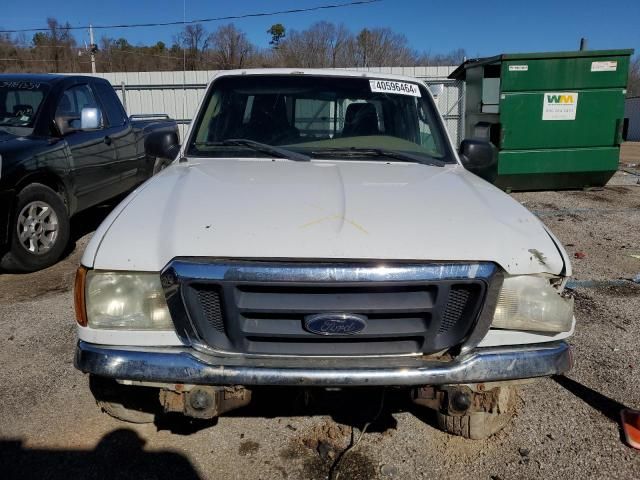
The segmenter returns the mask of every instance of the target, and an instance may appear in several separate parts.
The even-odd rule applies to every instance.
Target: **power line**
[[[314,7],[300,8],[268,12],[262,12],[228,16],[189,20],[190,21],[179,21],[156,23],[122,24],[93,26],[94,29],[135,28],[146,27],[175,26],[199,23],[203,23],[259,17],[263,17],[287,14],[300,13],[363,5],[381,2],[382,0],[360,0],[347,3],[322,5]],[[48,32],[50,28],[28,28],[24,29],[0,30],[0,33],[42,32]],[[84,26],[58,26],[62,30],[80,30],[89,29],[88,25]]]

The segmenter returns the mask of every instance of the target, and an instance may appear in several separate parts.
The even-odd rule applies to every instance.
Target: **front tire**
[[[11,239],[10,250],[0,259],[0,267],[8,271],[31,272],[43,269],[56,263],[64,252],[68,244],[70,236],[70,224],[67,209],[62,198],[53,189],[41,184],[31,184],[24,188],[17,196],[11,223]]]
[[[92,375],[90,377],[90,389],[98,406],[100,407],[102,411],[119,420],[136,424],[142,424],[153,423],[158,412],[159,403],[157,389],[145,387],[122,385],[111,379]]]

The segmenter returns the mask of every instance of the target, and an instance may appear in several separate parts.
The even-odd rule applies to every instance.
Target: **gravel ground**
[[[0,462],[3,478],[138,478],[324,479],[335,457],[380,409],[381,391],[306,392],[284,389],[267,389],[256,392],[252,406],[238,410],[212,424],[193,423],[176,418],[163,419],[155,425],[129,425],[100,413],[88,391],[88,379],[73,368],[74,331],[71,288],[73,272],[93,227],[104,215],[100,210],[76,220],[76,249],[59,265],[31,275],[0,275],[0,381],[4,388],[0,398]],[[412,406],[404,391],[386,391],[381,414],[364,435],[357,447],[343,458],[336,476],[342,479],[433,478],[511,479],[516,478],[639,478],[640,453],[624,445],[617,417],[622,406],[640,408],[640,363],[638,355],[640,332],[640,286],[627,281],[621,285],[576,289],[578,328],[572,340],[577,364],[567,377],[546,380],[521,388],[517,417],[505,430],[485,441],[469,441],[437,431],[428,410]],[[618,173],[605,189],[597,191],[517,193],[513,196],[541,216],[574,257],[574,273],[577,280],[629,279],[640,272],[640,260],[630,255],[640,254],[640,188],[634,175]]]

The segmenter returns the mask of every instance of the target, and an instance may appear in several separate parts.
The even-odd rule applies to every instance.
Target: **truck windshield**
[[[251,157],[270,156],[264,149],[251,148],[250,142],[228,142],[224,141],[242,139],[278,147],[315,158],[322,157],[350,159],[387,160],[395,153],[395,160],[419,162],[423,157],[426,163],[454,163],[439,117],[425,87],[417,82],[411,82],[353,77],[335,77],[315,75],[290,75],[252,75],[224,77],[214,82],[195,121],[187,151],[189,156],[206,157],[221,157],[236,156]]]
[[[47,84],[36,82],[21,80],[0,80],[0,127],[16,127],[33,128],[36,116],[43,100],[49,88]]]

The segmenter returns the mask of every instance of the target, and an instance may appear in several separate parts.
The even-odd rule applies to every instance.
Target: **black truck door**
[[[137,136],[113,88],[108,82],[96,79],[92,86],[96,93],[111,131],[110,135],[112,139],[116,154],[116,168],[119,173],[121,190],[125,192],[135,187],[140,181],[140,174],[139,169],[144,167],[145,153],[137,144]]]
[[[119,172],[116,166],[117,159],[110,129],[105,127],[104,120],[99,128],[91,130],[80,130],[81,112],[83,108],[100,108],[88,84],[79,84],[66,89],[62,94],[58,102],[55,115],[55,121],[71,151],[71,166],[78,202],[78,209],[82,210],[97,204],[115,196],[119,193]]]

